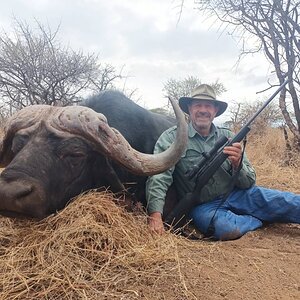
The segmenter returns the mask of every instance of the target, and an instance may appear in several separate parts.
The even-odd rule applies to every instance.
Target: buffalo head
[[[111,167],[110,160],[125,168],[134,174],[146,176],[162,172],[175,164],[179,159],[185,147],[187,139],[187,125],[183,114],[176,103],[172,102],[178,122],[177,138],[175,143],[163,153],[153,155],[139,152],[132,148],[119,131],[109,126],[105,116],[87,107],[78,106],[64,107],[55,107],[43,105],[28,106],[15,114],[7,121],[3,139],[0,145],[0,166],[5,167],[0,177],[0,210],[1,214],[20,215],[42,218],[64,207],[71,198],[86,190],[104,185],[118,189],[123,186]]]

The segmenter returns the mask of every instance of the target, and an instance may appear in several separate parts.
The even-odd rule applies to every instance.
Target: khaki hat
[[[216,95],[214,90],[210,85],[206,84],[201,84],[192,91],[191,96],[192,97],[181,97],[179,100],[179,105],[182,110],[189,115],[188,106],[192,100],[208,100],[213,101],[213,102],[219,109],[216,115],[216,117],[224,113],[227,108],[228,104],[225,102],[218,100],[216,100]]]

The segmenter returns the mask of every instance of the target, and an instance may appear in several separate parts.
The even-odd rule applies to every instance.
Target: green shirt
[[[198,163],[203,157],[202,153],[211,151],[210,150],[221,135],[228,137],[233,137],[234,135],[230,130],[212,125],[211,132],[208,137],[202,137],[193,127],[191,123],[189,124],[188,143],[187,148],[176,165],[170,169],[160,174],[149,177],[146,184],[147,207],[148,213],[157,212],[163,212],[166,194],[170,185],[174,182],[179,199],[183,198],[185,194],[194,190],[196,178],[190,180],[185,176],[186,171]],[[230,161],[227,159],[203,188],[199,196],[199,203],[207,202],[223,195],[230,189],[230,184],[232,176],[232,167]],[[242,189],[250,188],[255,182],[256,176],[255,171],[247,158],[246,154],[244,154],[241,170],[235,186]],[[159,153],[166,150],[172,144],[175,139],[176,133],[176,126],[174,126],[164,132],[159,138],[154,149],[154,153]]]

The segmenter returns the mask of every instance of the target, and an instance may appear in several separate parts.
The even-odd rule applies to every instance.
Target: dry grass
[[[196,299],[187,287],[184,276],[181,272],[182,266],[189,260],[182,261],[183,254],[179,255],[177,248],[181,249],[195,247],[191,242],[168,233],[162,236],[154,236],[148,231],[145,214],[130,213],[115,203],[112,195],[106,192],[99,193],[92,192],[81,196],[62,211],[39,222],[28,220],[17,220],[0,217],[0,299],[165,299],[158,296],[165,293],[170,295],[170,289],[176,295],[176,299]],[[300,193],[300,181],[297,167],[286,167],[282,164],[284,145],[283,139],[279,133],[273,130],[263,138],[251,137],[247,147],[247,152],[258,173],[258,184],[268,187],[294,191]],[[215,244],[209,245],[205,244],[205,252],[215,248]],[[200,241],[197,245],[197,252],[203,245]],[[298,159],[295,156],[295,166]]]
[[[176,282],[179,277],[174,238],[170,233],[160,237],[154,236],[147,230],[145,215],[138,216],[127,212],[121,207],[115,204],[111,195],[107,193],[93,193],[86,194],[72,203],[63,211],[40,222],[25,220],[14,220],[6,218],[1,218],[0,247],[0,278],[1,284],[0,299],[119,299],[123,297],[127,299],[139,299],[141,295],[140,288],[155,285],[158,280],[169,279]]]
[[[257,177],[257,184],[263,186],[276,189],[287,190],[300,194],[300,179],[299,175],[300,161],[300,154],[294,152],[290,167],[285,165],[286,158],[285,151],[286,153],[285,143],[282,131],[279,129],[269,129],[266,135],[260,137],[254,136],[250,136],[246,151],[250,160],[256,169]]]

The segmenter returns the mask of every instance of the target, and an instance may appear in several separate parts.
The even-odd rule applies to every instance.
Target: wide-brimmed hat
[[[211,101],[218,107],[218,111],[216,115],[217,116],[222,115],[220,114],[224,113],[227,108],[228,104],[225,102],[216,99],[216,95],[214,90],[210,85],[206,84],[201,84],[192,91],[191,96],[192,97],[181,97],[179,100],[179,105],[182,110],[186,113],[189,114],[188,106],[191,101],[196,100],[207,100]]]

